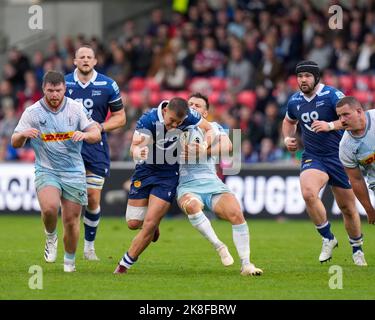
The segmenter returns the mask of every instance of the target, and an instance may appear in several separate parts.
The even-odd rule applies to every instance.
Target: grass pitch
[[[98,262],[90,262],[83,260],[83,224],[76,262],[77,272],[70,274],[63,273],[63,249],[61,220],[58,227],[59,242],[57,263],[47,264],[43,260],[44,238],[43,226],[40,217],[0,216],[0,299],[123,299],[127,300],[140,299],[152,300],[175,299],[215,300],[286,299],[375,299],[375,229],[363,220],[364,248],[369,266],[361,268],[353,265],[351,258],[351,250],[342,222],[332,222],[332,229],[339,241],[339,248],[335,249],[332,262],[321,265],[318,261],[321,245],[321,240],[310,221],[286,221],[282,222],[270,221],[248,220],[251,234],[252,261],[265,271],[262,277],[240,277],[240,263],[232,239],[231,225],[225,221],[213,220],[212,223],[218,235],[228,246],[235,260],[235,264],[226,268],[222,266],[218,256],[212,247],[197,231],[193,229],[187,219],[164,219],[161,224],[161,235],[159,240],[148,247],[127,275],[119,276],[111,274],[136,233],[127,229],[124,219],[103,217],[100,224],[96,244],[97,255],[102,259]],[[28,283],[32,274],[28,273],[31,265],[40,265],[43,271],[43,290],[30,290]],[[338,274],[329,274],[329,268],[334,265],[341,266],[343,289],[330,289],[329,284],[330,278]],[[336,279],[331,279],[331,283],[337,284]]]

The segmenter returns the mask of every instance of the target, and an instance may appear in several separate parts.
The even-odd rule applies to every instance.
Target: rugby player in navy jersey
[[[137,163],[131,182],[126,213],[126,219],[130,229],[142,228],[133,240],[128,250],[120,261],[114,272],[116,274],[126,273],[136,261],[140,255],[153,240],[157,240],[159,223],[170,207],[175,196],[179,178],[179,138],[182,132],[198,125],[205,132],[203,142],[199,144],[199,154],[204,153],[214,139],[214,131],[210,123],[206,120],[196,111],[188,107],[187,101],[181,98],[174,98],[169,101],[164,101],[157,107],[146,113],[138,120],[132,142],[131,149],[132,156]]]
[[[298,122],[300,126],[304,148],[301,165],[300,184],[307,211],[317,230],[322,237],[323,243],[319,259],[320,263],[331,260],[333,249],[338,246],[338,241],[331,231],[330,224],[327,218],[326,210],[318,194],[327,184],[331,186],[333,194],[342,213],[346,230],[352,247],[353,260],[356,265],[362,266],[366,264],[362,248],[363,238],[361,231],[360,217],[355,205],[355,197],[347,176],[339,158],[339,144],[344,131],[336,113],[336,102],[345,96],[341,91],[329,86],[320,83],[320,69],[314,61],[302,61],[296,65],[297,79],[300,91],[294,94],[288,101],[286,115],[283,121],[282,130],[286,147],[291,152],[295,152],[298,148],[295,136]]]
[[[101,192],[106,178],[109,174],[110,164],[110,156],[106,133],[113,130],[124,126],[126,122],[126,116],[118,85],[114,80],[102,74],[96,72],[94,68],[97,62],[94,50],[89,46],[82,46],[76,51],[74,62],[76,68],[73,73],[66,75],[66,96],[82,103],[94,120],[99,123],[102,136],[101,142],[91,145],[84,142],[82,149],[82,155],[85,165],[88,196],[88,204],[85,210],[84,217],[85,238],[84,245],[84,258],[88,260],[99,260],[96,254],[94,245],[101,212],[100,206]],[[106,121],[106,117],[110,111],[110,116]]]

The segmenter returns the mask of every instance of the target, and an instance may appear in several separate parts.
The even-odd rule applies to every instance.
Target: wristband
[[[330,131],[335,130],[335,127],[333,122],[329,122],[328,125]]]

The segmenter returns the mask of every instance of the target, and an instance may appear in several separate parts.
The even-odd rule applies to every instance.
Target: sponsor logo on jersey
[[[316,107],[323,106],[324,105],[324,101],[320,101],[316,102]]]
[[[101,90],[92,90],[92,96],[99,96],[103,93],[102,92]]]
[[[338,98],[340,99],[346,96],[340,91],[336,91],[335,93]]]
[[[375,153],[372,154],[361,160],[360,159],[360,164],[363,165],[368,165],[372,164],[375,160]]]
[[[302,98],[298,96],[293,96],[290,101],[302,101]],[[300,94],[302,95],[302,91]]]
[[[93,84],[97,86],[102,86],[107,84],[107,81],[94,81]]]
[[[41,140],[44,142],[50,142],[65,141],[71,139],[72,135],[73,135],[74,131],[70,131],[72,132],[54,133],[45,133],[41,134]]]
[[[119,88],[116,82],[113,82],[112,85],[112,87],[116,94],[119,94]]]
[[[313,164],[311,163],[307,163],[306,165],[306,162],[302,167],[302,169],[304,169],[309,167]]]
[[[328,90],[321,92],[316,95],[318,96],[323,96],[328,94],[331,92]]]
[[[141,185],[142,184],[140,180],[136,180],[137,181],[134,181],[133,185],[135,186],[133,187],[139,188]]]

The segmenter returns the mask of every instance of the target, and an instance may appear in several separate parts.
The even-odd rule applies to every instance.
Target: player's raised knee
[[[143,221],[137,220],[128,220],[127,223],[129,229],[134,230],[141,228]]]
[[[127,224],[129,229],[133,230],[138,229],[142,226],[147,210],[147,207],[137,207],[129,205],[127,207],[126,214],[126,218]]]
[[[203,205],[199,199],[195,197],[192,197],[185,201],[182,206],[183,206],[184,211],[188,214],[194,214],[202,210]]]

